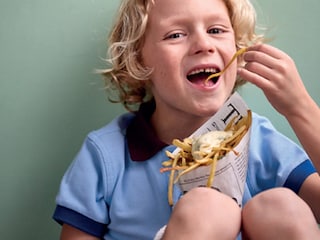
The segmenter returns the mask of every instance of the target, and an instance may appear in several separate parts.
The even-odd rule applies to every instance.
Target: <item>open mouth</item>
[[[195,84],[205,84],[203,83],[209,84],[211,81],[211,84],[215,84],[218,82],[219,78],[219,76],[211,78],[210,79],[209,81],[207,80],[210,75],[220,72],[220,69],[216,68],[203,68],[205,69],[200,69],[194,70],[187,75],[187,79],[191,82]]]

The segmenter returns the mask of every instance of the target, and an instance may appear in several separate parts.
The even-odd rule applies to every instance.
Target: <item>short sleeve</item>
[[[57,206],[53,218],[61,224],[66,223],[95,236],[102,237],[109,221],[108,212],[108,206],[105,199],[105,190],[106,186],[105,182],[106,176],[105,177],[106,170],[99,149],[92,139],[88,138],[85,141],[76,157],[68,169],[63,177],[58,194],[56,198],[56,202]]]
[[[302,148],[294,142],[276,130],[269,120],[262,117],[255,116],[251,132],[250,147],[247,183],[249,189],[252,196],[262,191],[276,187],[287,187],[298,193],[301,185],[309,175],[315,172],[315,170],[308,156]]]

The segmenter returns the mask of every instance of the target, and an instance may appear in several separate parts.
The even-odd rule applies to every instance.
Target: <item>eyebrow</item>
[[[187,17],[189,16],[183,15],[184,16],[179,15],[177,16],[171,16],[163,20],[158,22],[160,26],[180,25],[181,25],[187,22],[192,21],[192,22],[194,21]],[[231,26],[231,21],[228,15],[227,19],[225,16],[221,16],[221,14],[217,14],[219,13],[215,14],[209,15],[205,18],[205,21],[211,22],[209,21],[215,22],[230,23]]]

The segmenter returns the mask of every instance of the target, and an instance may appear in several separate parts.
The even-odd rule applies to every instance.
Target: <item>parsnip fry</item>
[[[187,138],[182,141],[174,138],[173,143],[179,150],[174,154],[167,151],[166,154],[169,158],[169,160],[163,162],[163,168],[160,169],[160,172],[165,172],[170,171],[168,191],[168,201],[170,205],[173,205],[173,185],[179,181],[180,177],[202,166],[207,166],[211,165],[210,173],[206,183],[207,187],[211,187],[213,183],[217,164],[217,162],[232,150],[237,156],[238,152],[234,148],[238,145],[251,126],[252,118],[251,112],[249,109],[247,116],[236,122],[234,118],[226,127],[225,131],[207,133],[195,139]]]
[[[236,58],[242,54],[247,51],[247,48],[241,48],[243,49],[239,49],[234,55],[230,61],[225,67],[222,71],[212,74],[205,80],[205,84],[206,83],[211,79],[217,77],[221,75],[226,71]]]

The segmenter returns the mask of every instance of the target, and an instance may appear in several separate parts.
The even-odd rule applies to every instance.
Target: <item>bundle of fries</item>
[[[242,118],[236,123],[234,118],[226,127],[223,131],[212,131],[195,138],[186,138],[182,141],[174,138],[173,143],[179,150],[174,154],[166,150],[166,154],[170,159],[162,163],[163,167],[160,172],[172,171],[170,173],[168,191],[168,200],[170,205],[173,205],[173,187],[178,181],[180,177],[199,167],[211,165],[209,177],[208,177],[206,186],[211,188],[214,178],[217,161],[223,158],[228,153],[231,151],[235,154],[239,154],[233,149],[239,144],[243,137],[248,131],[251,125],[252,119],[252,115],[249,109],[247,116]]]

